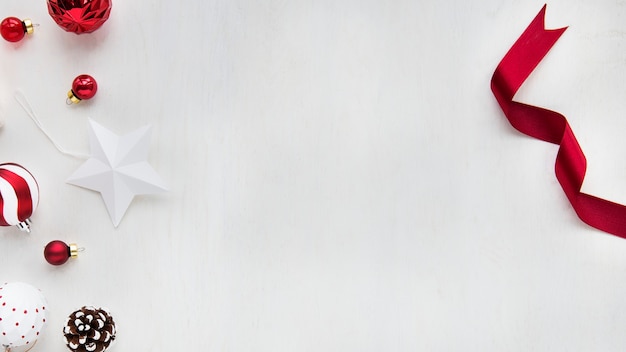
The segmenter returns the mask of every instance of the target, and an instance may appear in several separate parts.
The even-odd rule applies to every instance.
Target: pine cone
[[[112,318],[106,310],[89,306],[85,306],[74,312],[67,318],[66,325],[63,330],[65,342],[68,347],[71,351],[84,352],[104,352],[115,338],[116,330],[115,324]]]

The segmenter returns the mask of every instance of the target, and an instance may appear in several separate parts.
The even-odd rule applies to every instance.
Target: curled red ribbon
[[[522,133],[541,140],[559,145],[555,166],[556,176],[573,208],[581,220],[595,228],[626,239],[626,206],[581,192],[581,188],[586,171],[586,158],[565,117],[557,112],[513,101],[513,97],[526,79],[560,37],[566,28],[550,30],[545,29],[545,16],[546,6],[544,6],[520,37],[513,45],[496,68],[491,81],[491,88],[494,95],[511,125]]]

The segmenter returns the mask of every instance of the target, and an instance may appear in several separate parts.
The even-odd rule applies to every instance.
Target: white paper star
[[[67,183],[100,192],[112,221],[115,227],[117,227],[135,195],[160,193],[167,190],[164,182],[146,160],[148,156],[149,146],[150,126],[143,127],[123,136],[119,136],[90,119],[90,127],[89,134],[91,154],[90,158],[67,179]]]

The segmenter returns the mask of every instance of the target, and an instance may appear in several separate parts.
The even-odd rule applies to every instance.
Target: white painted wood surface
[[[1,16],[29,17],[41,27],[19,46],[0,43],[0,99],[7,121],[0,133],[0,161],[22,163],[38,178],[42,197],[30,236],[11,228],[0,228],[0,281],[25,281],[42,289],[51,307],[48,327],[34,351],[65,352],[60,331],[66,316],[83,304],[108,306],[119,325],[118,342],[109,351],[623,351],[626,346],[626,241],[589,228],[577,219],[554,178],[553,165],[557,147],[521,136],[509,126],[489,91],[489,80],[497,63],[544,4],[514,1],[440,2],[391,0],[292,1],[194,0],[183,3],[160,0],[115,1],[110,20],[95,34],[78,36],[61,31],[48,16],[44,1],[2,1]],[[626,8],[621,1],[558,1],[548,3],[548,27],[571,26],[520,92],[518,99],[560,111],[568,117],[590,162],[584,191],[626,203],[625,78]],[[67,149],[88,153],[87,117],[123,134],[146,124],[154,124],[150,163],[172,187],[168,194],[136,198],[117,230],[111,224],[99,194],[63,183],[82,162],[58,153],[12,98],[17,88],[27,96],[48,132]],[[41,256],[45,244],[56,238],[86,247],[79,258],[61,267],[50,267]],[[92,102],[66,107],[65,96],[74,76],[86,72],[98,79],[100,90]]]

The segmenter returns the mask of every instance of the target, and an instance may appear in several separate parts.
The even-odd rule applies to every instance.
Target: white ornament
[[[40,290],[28,284],[19,282],[7,283],[0,286],[0,345],[4,348],[13,351],[17,351],[20,346],[31,347],[39,338],[46,321],[46,317],[45,313],[47,304],[45,298]]]

